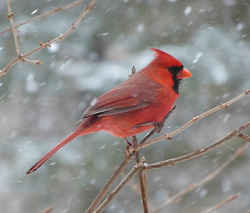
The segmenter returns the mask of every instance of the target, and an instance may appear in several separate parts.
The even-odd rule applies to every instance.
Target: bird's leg
[[[137,150],[138,144],[137,137],[136,136],[132,136],[133,146],[134,150]],[[135,156],[137,164],[138,164],[140,160],[139,157],[139,151],[135,151]]]
[[[141,140],[140,144],[146,143],[144,142],[147,141],[155,132],[160,133],[160,132],[162,129],[166,120],[169,116],[174,110],[176,108],[176,104],[168,113],[163,119],[162,121],[158,122],[153,122],[153,124],[154,128]]]
[[[126,136],[124,139],[127,144],[125,153],[127,156],[131,156],[133,153],[134,152],[133,145],[128,139]]]
[[[124,139],[128,146],[132,146],[132,144],[128,139],[126,136]]]
[[[156,132],[156,128],[153,128],[150,132],[145,135],[147,136],[143,136],[145,137],[140,141],[140,144],[146,143],[144,142],[146,141]]]
[[[156,132],[159,133],[160,133],[162,129],[164,126],[166,120],[174,110],[176,107],[176,106],[175,104],[172,108],[166,115],[163,119],[163,120],[159,122],[155,122],[154,124],[154,128],[156,128]]]

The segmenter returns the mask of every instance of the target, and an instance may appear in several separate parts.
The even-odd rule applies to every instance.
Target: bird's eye
[[[176,74],[180,72],[183,68],[183,65],[179,66],[172,66],[167,69],[171,72],[171,73]]]

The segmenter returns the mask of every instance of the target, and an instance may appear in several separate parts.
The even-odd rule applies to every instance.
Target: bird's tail
[[[27,174],[33,173],[35,171],[40,167],[60,149],[65,145],[67,144],[75,138],[80,135],[79,131],[76,130],[60,142],[52,149],[46,154],[30,168],[26,173]]]
[[[82,136],[90,133],[95,131],[97,129],[93,128],[87,128],[90,127],[91,122],[93,122],[92,118],[88,118],[80,124],[75,130],[75,131],[68,136],[57,144],[57,145],[46,154],[29,169],[26,173],[26,174],[30,174],[37,170],[39,168],[50,158],[60,149],[74,139],[79,136]]]

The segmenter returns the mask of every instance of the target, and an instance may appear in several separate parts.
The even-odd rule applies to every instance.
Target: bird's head
[[[174,57],[167,53],[161,50],[155,48],[151,48],[156,54],[156,55],[155,59],[150,63],[155,67],[157,67],[156,71],[159,76],[161,81],[166,84],[171,85],[172,87],[175,91],[177,94],[179,91],[179,84],[182,79],[188,78],[192,77],[192,74],[188,69],[184,68],[183,64],[178,60]]]

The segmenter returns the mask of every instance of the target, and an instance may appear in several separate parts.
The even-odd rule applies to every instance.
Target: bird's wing
[[[97,115],[98,117],[102,117],[104,116],[120,114],[140,109],[147,107],[152,103],[152,99],[151,101],[152,96],[146,92],[151,90],[138,90],[138,87],[133,86],[129,85],[129,86],[124,85],[121,87],[115,88],[112,90],[99,97],[94,105],[89,107],[84,113],[83,116],[85,118],[90,116]]]

